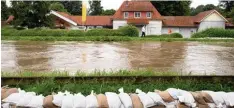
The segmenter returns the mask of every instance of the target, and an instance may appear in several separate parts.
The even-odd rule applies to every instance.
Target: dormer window
[[[146,15],[147,18],[151,18],[151,12],[147,12]]]
[[[134,18],[140,18],[141,16],[141,12],[134,12]]]
[[[124,12],[124,18],[128,18],[129,14],[128,12]]]

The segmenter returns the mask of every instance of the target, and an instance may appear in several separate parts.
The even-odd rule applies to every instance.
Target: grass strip
[[[77,37],[73,36],[2,36],[2,40],[16,40],[33,41],[101,41],[105,42],[118,41],[164,41],[168,42],[177,41],[191,41],[208,42],[234,42],[234,37],[233,39],[227,38],[229,39],[221,38],[223,39],[201,38],[166,38],[150,37],[146,37],[142,38],[138,37],[118,36],[75,36]]]
[[[130,93],[134,93],[137,88],[138,88],[146,92],[150,91],[154,91],[156,89],[161,90],[165,90],[168,88],[178,88],[189,91],[211,90],[214,91],[222,91],[229,92],[234,90],[234,82],[232,81],[224,81],[215,79],[213,80],[208,80],[184,79],[176,78],[170,81],[162,79],[151,80],[135,83],[135,81],[131,79],[130,81],[129,79],[118,81],[98,81],[94,79],[93,80],[75,81],[76,80],[62,81],[58,82],[52,78],[50,79],[42,80],[35,82],[37,83],[26,84],[18,82],[16,82],[17,84],[13,86],[9,85],[11,87],[18,87],[27,91],[33,91],[39,94],[48,95],[52,93],[53,92],[57,93],[59,91],[63,91],[67,90],[73,93],[77,93],[80,92],[86,95],[90,94],[91,90],[93,90],[97,93],[114,92],[118,92],[117,90],[122,87],[124,88],[125,92]]]

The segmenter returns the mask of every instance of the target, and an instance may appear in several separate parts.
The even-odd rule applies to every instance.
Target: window
[[[147,18],[151,18],[151,12],[147,12],[146,15]]]
[[[139,12],[134,12],[134,17],[136,18],[140,18],[141,17],[141,13]]]
[[[128,12],[124,12],[124,18],[128,18],[129,14]]]

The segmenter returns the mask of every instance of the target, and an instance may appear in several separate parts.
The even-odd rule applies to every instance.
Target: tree
[[[102,13],[102,15],[114,15],[116,11],[113,9],[106,9],[108,10],[103,10]]]
[[[230,13],[231,19],[232,17],[232,22],[234,22],[234,7],[233,7]]]
[[[36,27],[45,27],[52,26],[53,23],[52,22],[51,16],[48,15],[49,11],[50,13],[49,6],[50,3],[45,1],[13,1],[12,4],[12,10],[11,8],[12,13],[14,16],[15,17],[13,21],[13,25],[16,27],[20,26],[21,27],[35,28]]]
[[[162,14],[160,15],[169,16],[180,16],[189,15],[190,13],[190,7],[191,1],[151,1],[151,2],[154,6],[159,12],[160,13]]]
[[[223,14],[227,17],[233,17],[231,13],[233,12],[231,12],[233,7],[234,7],[234,1],[220,0],[219,5],[220,8],[223,8]]]
[[[191,8],[191,14],[189,15],[193,15],[191,16],[196,15],[198,14],[198,13],[210,10],[215,9],[218,11],[220,11],[219,7],[216,6],[212,4],[206,4],[208,5],[203,6],[205,5],[200,5],[195,8]]]
[[[64,6],[64,7],[67,11],[68,12],[73,15],[81,15],[82,13],[82,1],[61,1],[61,2]]]
[[[5,1],[1,1],[1,20],[7,20],[8,16],[10,15],[9,8],[7,6]]]
[[[93,1],[90,0],[89,3],[90,7],[88,13],[91,15],[101,15],[102,14],[103,8],[101,5],[101,1],[100,0],[96,1],[92,0]]]
[[[59,2],[54,2],[56,3],[52,3],[49,8],[51,10],[63,12],[67,12],[68,11],[64,8],[63,4],[62,4]]]

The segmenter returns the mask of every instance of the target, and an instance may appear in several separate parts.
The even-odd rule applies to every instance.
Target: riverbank
[[[137,82],[133,79],[117,80],[103,80],[101,81],[96,79],[82,80],[76,80],[72,78],[68,81],[62,80],[62,79],[58,81],[53,78],[48,79],[48,78],[43,80],[34,82],[35,83],[31,83],[15,82],[15,85],[8,85],[11,87],[15,87],[23,89],[27,91],[33,91],[39,94],[48,95],[49,95],[54,92],[63,91],[67,90],[73,92],[71,93],[76,93],[80,92],[86,95],[90,94],[91,90],[94,90],[97,94],[99,93],[112,92],[118,92],[117,90],[122,87],[124,88],[125,92],[132,93],[134,93],[137,88],[138,88],[146,92],[150,91],[154,91],[156,89],[161,90],[165,90],[168,88],[178,88],[183,89],[189,91],[211,90],[214,91],[224,91],[229,92],[234,90],[234,81],[230,80],[227,83],[227,80],[217,79],[209,80],[201,79],[203,80],[192,79],[176,78],[169,80],[161,78],[152,80],[146,79],[139,82]]]
[[[234,38],[170,38],[152,37],[146,37],[142,38],[140,37],[136,37],[118,36],[76,36],[78,37],[70,36],[1,36],[2,40],[10,40],[35,41],[101,41],[105,42],[118,41],[164,41],[168,42],[177,41],[190,41],[207,42],[234,42]]]

